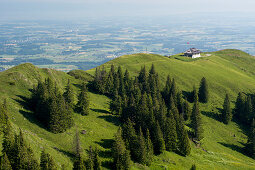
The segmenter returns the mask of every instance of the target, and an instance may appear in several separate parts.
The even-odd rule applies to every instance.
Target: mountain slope
[[[216,108],[221,108],[226,92],[230,93],[230,99],[234,102],[238,92],[243,91],[247,93],[255,93],[255,70],[253,69],[255,65],[255,58],[241,51],[235,50],[224,50],[217,52],[202,54],[207,57],[196,59],[188,59],[178,55],[172,56],[168,58],[163,56],[150,54],[136,54],[123,56],[106,63],[102,65],[109,71],[111,64],[113,64],[129,70],[132,76],[136,76],[144,64],[148,70],[153,62],[162,82],[164,83],[168,74],[175,79],[180,89],[186,94],[192,90],[194,85],[198,86],[202,76],[206,77],[209,85],[210,95],[210,100],[208,104],[200,104],[203,117],[205,136],[200,147],[196,147],[193,143],[191,156],[183,157],[174,153],[166,152],[161,155],[156,157],[150,168],[153,169],[189,169],[192,164],[196,164],[199,169],[254,169],[255,165],[255,161],[241,153],[241,149],[247,140],[245,127],[241,127],[233,121],[228,126],[218,121],[219,110]],[[44,129],[34,118],[25,101],[32,94],[29,90],[35,85],[39,79],[43,80],[48,77],[52,77],[63,90],[69,78],[75,89],[75,93],[78,94],[80,85],[84,81],[92,79],[95,69],[84,71],[79,70],[73,71],[68,74],[50,69],[41,69],[36,67],[31,64],[23,64],[0,73],[0,102],[7,98],[12,124],[17,132],[20,127],[24,132],[25,136],[29,143],[33,147],[36,156],[38,160],[43,147],[51,154],[58,164],[59,169],[63,163],[69,170],[72,166],[72,144],[76,128],[80,131],[84,130],[85,134],[81,134],[82,147],[86,149],[91,145],[99,147],[100,152],[100,156],[103,161],[104,168],[109,168],[107,163],[110,159],[110,147],[113,137],[117,130],[119,123],[116,117],[109,114],[109,103],[110,99],[105,96],[89,92],[91,103],[91,111],[89,116],[82,116],[74,114],[76,126],[61,134],[53,134]],[[132,169],[137,169],[142,168],[142,166],[135,164]]]
[[[205,133],[205,137],[202,141],[201,147],[193,147],[191,156],[185,158],[173,153],[165,153],[165,155],[161,155],[156,162],[152,165],[152,169],[162,167],[173,169],[185,169],[190,168],[192,164],[196,164],[199,169],[254,169],[255,165],[254,160],[242,154],[242,149],[247,140],[245,128],[240,128],[238,124],[232,122],[228,125],[221,123],[218,119],[223,102],[226,93],[229,93],[233,105],[237,95],[241,91],[248,93],[255,93],[255,70],[253,69],[255,65],[255,58],[239,50],[223,50],[216,52],[203,54],[205,57],[197,59],[188,59],[179,55],[169,57],[151,54],[136,54],[123,56],[108,62],[103,65],[109,71],[111,64],[124,67],[122,69],[128,69],[133,76],[137,76],[140,69],[145,65],[148,71],[152,63],[153,63],[161,79],[164,83],[168,74],[169,75],[176,80],[177,85],[184,94],[190,93],[195,85],[197,88],[202,77],[206,77],[209,85],[210,99],[209,104],[200,104],[203,118]],[[95,69],[87,71],[87,72],[93,75],[95,70]]]

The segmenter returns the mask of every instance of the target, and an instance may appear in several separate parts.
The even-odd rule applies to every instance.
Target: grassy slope
[[[182,61],[183,58],[174,56],[169,58],[163,56],[150,54],[140,54],[128,55],[120,57],[104,64],[105,69],[109,69],[111,64],[120,65],[125,69],[127,68],[131,73],[131,75],[137,75],[141,67],[145,65],[149,69],[152,63],[155,65],[156,69],[160,76],[160,79],[164,82],[168,74],[172,77],[174,77],[181,91],[182,90],[187,92],[192,91],[194,84],[197,88],[202,77],[206,77],[209,83],[210,97],[210,102],[207,104],[201,104],[201,110],[203,114],[203,118],[205,133],[205,137],[202,141],[201,148],[193,147],[191,156],[184,158],[176,154],[167,152],[157,158],[151,167],[153,169],[163,168],[177,169],[189,169],[194,162],[199,169],[255,169],[255,161],[252,159],[240,153],[244,143],[246,143],[247,138],[244,132],[240,129],[236,123],[232,122],[228,125],[223,124],[217,120],[218,108],[222,108],[222,104],[226,93],[229,93],[233,103],[239,91],[243,91],[247,93],[255,92],[255,70],[253,69],[255,65],[255,58],[241,51],[235,50],[224,50],[222,51],[214,52],[208,57],[192,60],[188,60]],[[86,72],[93,74],[95,70],[93,69]]]
[[[188,60],[182,61],[183,58],[174,59],[174,57],[167,58],[159,55],[137,54],[119,57],[103,65],[109,70],[111,64],[120,65],[124,68],[129,69],[132,75],[136,75],[144,64],[148,69],[153,62],[163,82],[168,74],[175,78],[181,90],[190,91],[194,85],[198,86],[200,79],[204,76],[207,78],[210,85],[210,104],[200,105],[204,115],[203,117],[205,133],[205,137],[202,141],[202,148],[196,148],[193,144],[191,156],[185,158],[176,154],[167,152],[155,158],[155,160],[150,169],[189,169],[194,162],[199,169],[253,169],[255,166],[254,161],[240,153],[240,149],[246,141],[246,136],[242,130],[233,122],[227,125],[215,120],[218,112],[217,107],[221,107],[225,93],[228,92],[233,101],[239,91],[254,92],[255,76],[253,69],[255,65],[255,59],[245,53],[235,50],[226,50],[213,53],[210,57],[193,60]],[[0,73],[0,100],[6,97],[10,106],[11,118],[14,127],[23,129],[30,144],[34,149],[38,158],[43,147],[55,158],[59,165],[65,164],[70,169],[72,165],[70,154],[72,151],[72,142],[76,128],[74,127],[66,132],[61,134],[53,134],[47,131],[38,124],[32,117],[30,112],[20,105],[22,101],[21,96],[28,97],[30,94],[29,89],[36,83],[38,79],[43,79],[49,76],[55,79],[63,89],[69,78],[74,85],[81,84],[80,80],[75,79],[71,76],[65,73],[48,69],[39,69],[30,64],[24,64]],[[76,127],[80,130],[86,130],[87,134],[81,135],[82,147],[87,149],[89,145],[97,146],[101,151],[101,156],[104,162],[109,161],[109,145],[117,128],[118,122],[116,118],[107,114],[109,99],[104,96],[90,93],[91,105],[91,111],[90,115],[85,117],[75,114],[75,119]],[[86,74],[83,76],[84,71],[74,71],[72,75],[76,75],[83,80],[91,77]],[[94,74],[94,69],[87,71],[87,73]],[[141,167],[136,163],[133,168],[136,169]],[[78,93],[79,88],[75,85],[75,92]],[[232,137],[235,133],[236,137]]]
[[[73,138],[77,127],[80,130],[86,130],[87,133],[80,135],[83,148],[85,149],[89,147],[89,145],[97,146],[102,151],[102,155],[108,151],[102,147],[113,137],[113,135],[117,130],[117,126],[109,122],[116,122],[107,112],[109,99],[107,97],[91,93],[89,93],[91,102],[91,109],[90,115],[85,117],[75,114],[75,126],[66,132],[61,134],[53,134],[42,128],[35,119],[31,115],[32,113],[25,109],[22,103],[24,97],[29,97],[30,93],[29,89],[40,79],[44,80],[47,76],[54,79],[63,90],[69,78],[73,84],[74,84],[76,95],[79,90],[75,85],[81,84],[81,81],[77,80],[65,73],[49,69],[40,69],[30,64],[24,64],[0,73],[0,101],[5,98],[7,99],[10,110],[10,117],[14,127],[18,132],[18,127],[22,129],[29,143],[33,148],[38,159],[43,148],[51,154],[58,163],[59,167],[63,164],[70,170],[72,166],[72,162],[69,155],[72,154],[72,148]],[[107,158],[103,159],[107,161]]]

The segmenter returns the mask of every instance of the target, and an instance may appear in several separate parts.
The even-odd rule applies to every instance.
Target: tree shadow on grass
[[[118,117],[111,115],[104,115],[102,116],[98,116],[98,118],[104,119],[106,121],[112,123],[117,126],[120,126],[121,124],[120,119],[119,121]]]
[[[30,122],[39,126],[39,127],[47,130],[47,129],[41,122],[37,120],[33,111],[31,107],[31,99],[24,96],[18,95],[16,96],[20,98],[21,99],[12,99],[14,100],[20,104],[24,109],[20,109],[19,112]]]
[[[243,154],[246,155],[245,151],[244,153],[244,148],[233,144],[229,144],[221,142],[217,142],[220,144],[226,147],[238,152]]]
[[[201,113],[206,116],[215,120],[220,121],[221,121],[220,116],[219,114],[213,112],[209,112],[203,111]]]
[[[102,139],[98,142],[94,142],[98,144],[105,149],[104,151],[100,150],[99,152],[99,156],[103,158],[108,158],[108,159],[112,158],[112,153],[111,149],[113,145],[114,140],[112,139]],[[114,167],[113,168],[113,163],[110,161],[103,161],[102,164],[102,166],[108,169],[113,169]]]
[[[190,92],[186,91],[182,91],[182,93],[184,97],[185,98],[186,98],[188,102],[193,103],[194,99],[193,91]]]
[[[52,148],[61,153],[65,155],[73,160],[74,160],[75,156],[72,152],[63,150],[64,149],[60,149],[56,147],[52,147]]]
[[[101,113],[112,114],[110,112],[104,109],[90,109],[95,112]]]

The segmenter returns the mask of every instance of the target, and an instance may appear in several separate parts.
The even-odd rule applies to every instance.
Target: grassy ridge
[[[194,85],[197,88],[202,77],[206,77],[209,85],[210,99],[209,104],[200,104],[203,118],[205,133],[205,137],[202,141],[201,147],[197,148],[193,146],[192,152],[191,156],[185,158],[173,153],[166,153],[157,158],[157,161],[154,162],[151,168],[154,169],[162,168],[179,169],[185,169],[190,168],[193,163],[197,164],[197,167],[203,169],[255,169],[255,161],[241,153],[243,145],[247,140],[245,133],[245,131],[232,121],[228,126],[218,121],[220,112],[220,108],[222,108],[223,101],[226,93],[229,93],[233,105],[237,95],[241,91],[248,93],[255,93],[255,73],[254,75],[255,58],[239,50],[225,50],[211,53],[207,53],[207,57],[191,60],[193,59],[183,60],[181,56],[177,56],[166,57],[158,55],[148,54],[136,54],[123,56],[104,64],[105,69],[109,69],[111,64],[122,67],[129,70],[133,76],[138,74],[141,67],[145,65],[148,70],[153,62],[155,66],[156,70],[159,74],[160,79],[165,82],[167,74],[176,80],[179,88],[185,93],[192,91]],[[94,74],[94,69],[87,71],[91,74]]]
[[[238,92],[243,91],[247,93],[255,92],[255,70],[253,69],[255,65],[255,59],[251,56],[243,52],[236,50],[222,50],[224,51],[212,52],[210,56],[193,60],[185,60],[178,56],[173,56],[168,58],[163,56],[150,54],[136,54],[123,56],[113,60],[104,64],[104,67],[109,71],[111,63],[117,66],[121,65],[124,69],[128,69],[132,76],[136,76],[140,69],[144,64],[148,70],[153,62],[162,82],[165,82],[167,74],[174,78],[180,89],[187,93],[192,90],[194,85],[198,86],[200,80],[203,76],[207,78],[209,84],[210,96],[210,102],[207,104],[201,104],[205,133],[205,137],[202,141],[201,147],[196,147],[193,143],[191,155],[185,158],[176,154],[167,152],[155,158],[150,168],[153,169],[189,169],[194,162],[199,169],[254,169],[255,165],[254,160],[242,154],[241,149],[246,141],[245,130],[232,121],[228,126],[218,121],[219,108],[222,107],[223,100],[226,92],[228,92],[233,103]],[[92,93],[89,93],[91,102],[91,111],[89,116],[83,117],[77,114],[74,114],[76,126],[64,133],[60,134],[53,134],[44,129],[33,117],[32,113],[25,106],[24,99],[30,96],[30,89],[39,81],[51,76],[63,90],[69,78],[75,88],[75,93],[78,94],[80,85],[82,81],[89,80],[94,73],[95,69],[89,70],[85,72],[80,70],[71,72],[68,74],[50,69],[40,69],[30,64],[23,64],[0,73],[0,100],[7,99],[10,110],[10,118],[15,129],[21,128],[25,133],[26,139],[33,148],[38,159],[43,148],[51,154],[58,163],[59,167],[64,163],[69,170],[72,166],[72,149],[73,137],[77,128],[80,130],[85,130],[87,134],[81,134],[81,140],[84,150],[90,145],[97,146],[100,150],[100,155],[103,160],[104,167],[107,167],[107,161],[111,160],[109,146],[118,127],[119,123],[116,117],[112,116],[108,113],[109,109],[109,99],[104,96]],[[133,169],[143,168],[140,165],[134,164]]]

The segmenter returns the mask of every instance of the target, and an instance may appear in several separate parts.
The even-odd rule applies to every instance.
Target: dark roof
[[[196,54],[202,53],[201,52],[201,51],[195,48],[191,48],[189,49],[183,53],[185,54],[189,55],[188,54],[190,55],[193,54],[191,55]]]

